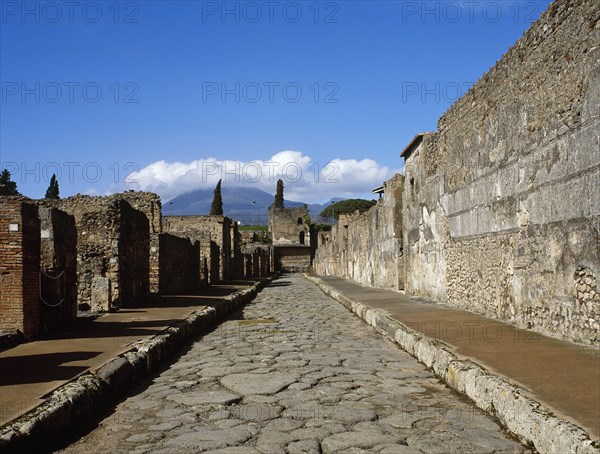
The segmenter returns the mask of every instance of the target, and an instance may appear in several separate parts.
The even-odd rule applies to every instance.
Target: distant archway
[[[301,245],[304,245],[305,243],[305,232],[300,232],[299,237],[299,241]]]

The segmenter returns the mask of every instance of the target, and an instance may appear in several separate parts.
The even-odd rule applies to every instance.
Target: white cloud
[[[115,190],[129,189],[144,190],[158,193],[165,201],[184,193],[201,188],[213,187],[221,178],[224,185],[252,186],[274,194],[277,179],[281,178],[284,182],[286,198],[293,200],[301,200],[310,203],[327,200],[333,197],[353,197],[368,193],[374,188],[400,171],[379,164],[371,159],[358,160],[337,158],[329,162],[321,163],[298,151],[282,151],[265,160],[242,161],[220,160],[213,158],[199,159],[188,163],[159,161],[153,163],[127,176],[125,185]]]

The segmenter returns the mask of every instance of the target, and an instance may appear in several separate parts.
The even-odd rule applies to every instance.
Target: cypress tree
[[[5,168],[0,174],[0,195],[8,196],[13,195],[19,195],[19,191],[18,193],[17,188],[16,182],[11,181],[11,176],[10,172]]]
[[[223,215],[223,205],[221,191],[221,180],[219,180],[215,188],[214,193],[212,204],[211,206],[210,215]]]
[[[277,187],[274,202],[274,206],[277,208],[284,208],[284,198],[283,196],[284,186],[283,182],[280,178],[277,182]]]
[[[51,178],[50,183],[45,195],[45,198],[54,199],[59,199],[59,187],[57,179],[55,174],[53,174]]]

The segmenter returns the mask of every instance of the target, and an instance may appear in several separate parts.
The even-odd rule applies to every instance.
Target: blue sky
[[[369,1],[307,2],[83,1],[71,6],[64,2],[17,2],[1,0],[0,81],[0,165],[10,169],[21,193],[31,197],[42,197],[52,173],[58,173],[62,197],[80,192],[98,194],[130,188],[158,191],[165,200],[195,188],[213,186],[220,176],[226,184],[254,185],[273,192],[278,176],[286,180],[286,196],[310,202],[363,195],[402,168],[399,153],[417,132],[435,130],[438,118],[469,85],[478,80],[546,9],[550,1]]]

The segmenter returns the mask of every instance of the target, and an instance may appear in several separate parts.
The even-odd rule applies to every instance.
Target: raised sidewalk
[[[195,293],[167,296],[149,296],[140,307],[128,308],[87,321],[78,321],[72,329],[55,338],[25,343],[0,352],[0,451],[25,451],[40,440],[59,436],[62,431],[69,431],[71,425],[84,418],[90,418],[115,397],[128,391],[132,383],[146,376],[191,338],[255,296],[271,278],[231,281],[212,286]]]
[[[453,388],[471,398],[481,408],[499,419],[504,426],[526,443],[535,447],[540,452],[565,453],[600,452],[600,351],[577,346],[472,313],[420,298],[412,297],[392,291],[363,287],[346,279],[312,275],[306,275],[325,292],[342,303],[350,310],[396,342],[430,368]]]

